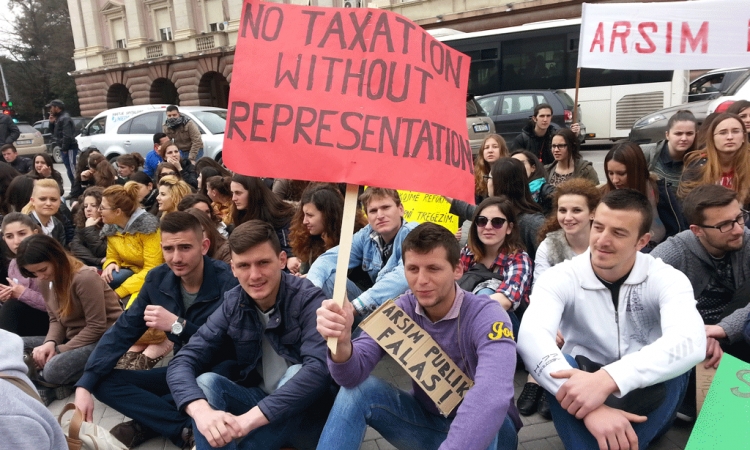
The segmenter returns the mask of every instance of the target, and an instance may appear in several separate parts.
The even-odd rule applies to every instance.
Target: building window
[[[116,48],[123,49],[127,48],[127,44],[125,39],[118,39],[117,41],[116,39],[115,46]]]
[[[169,41],[173,40],[171,27],[167,27],[165,28],[161,28],[159,29],[160,35],[160,40],[163,41]]]

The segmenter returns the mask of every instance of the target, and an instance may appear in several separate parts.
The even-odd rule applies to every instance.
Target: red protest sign
[[[467,136],[465,106],[470,58],[445,46],[409,20],[396,14],[381,10],[308,7],[246,0],[238,35],[223,154],[224,162],[234,171],[249,175],[370,185],[442,194],[473,202],[473,159]]]

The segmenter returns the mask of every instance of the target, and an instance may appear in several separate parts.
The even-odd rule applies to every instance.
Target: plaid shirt
[[[489,268],[493,273],[504,275],[502,280],[489,280],[478,285],[475,292],[484,288],[490,287],[498,293],[504,294],[513,304],[511,310],[515,310],[519,306],[522,301],[528,304],[532,284],[533,274],[532,260],[525,251],[518,251],[510,254],[500,253],[494,262],[493,266]],[[474,255],[466,245],[461,252],[460,263],[464,272],[468,271],[476,263]]]

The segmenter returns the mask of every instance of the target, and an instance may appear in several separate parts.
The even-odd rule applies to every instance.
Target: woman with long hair
[[[6,200],[10,209],[9,212],[20,212],[28,205],[34,188],[35,180],[27,176],[18,176],[11,181],[6,193]]]
[[[197,182],[198,184],[197,193],[202,195],[207,196],[207,180],[214,176],[219,176],[219,173],[214,167],[206,166],[198,172]]]
[[[219,176],[230,176],[231,178],[232,173],[223,166],[213,159],[209,157],[205,156],[198,159],[195,164],[196,172],[200,172],[206,167],[211,167],[218,171]]]
[[[197,189],[198,185],[197,176],[195,166],[190,160],[186,158],[182,159],[180,151],[176,144],[170,141],[162,144],[159,151],[164,161],[173,165],[180,174],[182,180],[189,184],[193,189]]]
[[[40,179],[35,182],[31,197],[29,202],[22,212],[29,215],[34,221],[40,225],[43,234],[53,236],[63,247],[67,246],[67,238],[63,223],[56,216],[60,210],[61,202],[61,198],[56,180],[48,179]]]
[[[213,224],[213,228],[224,238],[228,237],[227,225],[219,219],[214,213],[211,200],[205,196],[197,193],[195,194],[190,194],[184,197],[177,206],[177,211],[186,211],[191,208],[203,211]]]
[[[50,179],[54,180],[57,183],[61,196],[64,192],[62,176],[54,167],[54,159],[47,153],[39,153],[34,158],[32,167],[27,176],[35,180]]]
[[[508,151],[508,147],[503,137],[497,134],[489,134],[483,141],[480,147],[480,152],[475,159],[474,171],[475,181],[475,200],[478,203],[488,196],[487,187],[487,180],[489,176],[491,167],[498,159],[509,156]]]
[[[272,225],[279,239],[282,249],[287,253],[288,257],[294,256],[289,243],[289,225],[294,212],[294,206],[282,200],[267,187],[264,181],[260,178],[235,174],[232,178],[231,187],[233,207],[232,212],[232,225],[237,226],[249,220],[255,219],[264,221]]]
[[[679,197],[683,198],[697,186],[703,184],[719,184],[737,192],[740,204],[745,205],[748,200],[748,189],[750,189],[750,146],[747,139],[747,131],[743,122],[738,115],[728,113],[721,113],[711,123],[706,134],[706,147],[700,150],[690,153],[685,160],[685,169],[677,192]]]
[[[666,237],[666,228],[659,216],[657,205],[658,201],[658,189],[655,178],[650,174],[644,154],[638,145],[632,142],[622,142],[615,145],[605,156],[604,165],[607,182],[602,188],[602,193],[605,194],[615,189],[634,189],[647,197],[652,206],[654,216],[650,230],[651,234],[650,245],[646,246],[643,251],[649,251]]]
[[[101,218],[101,213],[99,209],[104,189],[102,187],[94,186],[85,190],[74,214],[74,220],[76,227],[76,233],[70,245],[70,250],[73,255],[88,265],[100,269],[102,264],[106,258],[107,242],[106,238],[100,234],[103,226]]]
[[[206,183],[207,191],[207,195],[212,201],[212,207],[215,215],[219,218],[226,224],[231,224],[232,220],[232,193],[231,189],[232,177],[226,177],[216,176],[208,179]]]
[[[143,284],[149,270],[163,263],[158,219],[141,208],[138,201],[140,187],[137,183],[130,181],[123,186],[115,185],[103,190],[99,209],[104,226],[101,233],[107,240],[107,248],[106,259],[103,264],[102,278],[112,287],[120,298],[125,299],[129,297],[128,306],[135,299]]]
[[[601,192],[590,180],[574,178],[559,185],[555,191],[553,201],[555,213],[549,216],[539,234],[541,242],[538,247],[534,267],[533,283],[536,283],[543,272],[555,265],[585,252],[589,245],[589,238],[594,211],[601,198]],[[517,402],[520,414],[528,416],[538,411],[541,416],[549,420],[551,416],[548,403],[543,390],[530,375]],[[565,341],[563,337],[558,333],[558,345]]]
[[[37,234],[24,239],[19,246],[17,260],[22,275],[28,278],[38,278],[49,316],[49,330],[46,336],[24,337],[24,347],[29,350],[38,369],[44,370],[36,379],[54,385],[72,385],[83,372],[86,361],[104,332],[115,322],[122,312],[122,308],[115,293],[98,275],[96,269],[87,266],[66,252],[59,242],[48,236]],[[39,389],[45,403],[55,397],[55,389]],[[56,397],[61,397],[59,389]]]
[[[300,201],[302,194],[311,182],[302,180],[296,180],[281,178],[274,178],[272,185],[272,191],[283,200],[296,204]]]
[[[641,145],[650,172],[656,175],[657,179],[664,179],[674,193],[677,189],[683,170],[685,156],[695,149],[698,125],[695,116],[689,110],[680,110],[669,118],[665,135],[665,139],[655,143]]]
[[[11,206],[8,200],[8,189],[13,180],[19,177],[20,173],[8,163],[0,162],[0,216],[11,212]]]
[[[226,237],[222,236],[220,232],[216,228],[214,221],[209,216],[205,210],[193,207],[182,210],[198,218],[201,224],[205,238],[209,239],[210,245],[206,255],[211,258],[223,261],[228,264],[231,264],[231,252]]]
[[[2,305],[0,309],[0,328],[22,336],[33,336],[46,335],[49,327],[49,318],[38,280],[34,278],[27,278],[21,275],[16,258],[19,246],[24,239],[40,232],[40,227],[28,216],[19,212],[13,212],[3,217],[2,226],[3,240],[12,257],[8,269],[8,285],[0,284],[0,301]]]
[[[461,252],[461,263],[464,273],[469,272],[475,264],[480,264],[497,276],[481,282],[473,288],[474,294],[487,295],[491,298],[498,301],[509,314],[513,323],[515,333],[518,329],[518,319],[513,312],[522,304],[527,304],[532,280],[532,260],[524,249],[518,228],[515,209],[511,201],[506,196],[493,196],[487,198],[478,205],[473,216],[467,244]]]
[[[598,176],[591,162],[583,159],[580,152],[580,146],[579,141],[574,132],[567,128],[563,128],[556,131],[553,135],[551,143],[551,149],[554,160],[553,162],[545,166],[547,174],[547,182],[556,187],[563,182],[573,178],[582,178],[587,179],[595,184],[599,184]]]
[[[154,178],[154,182],[157,186],[162,177],[170,175],[174,176],[181,180],[182,178],[179,169],[171,163],[167,162],[163,162],[158,165],[156,169]]]
[[[291,222],[290,231],[290,245],[296,257],[287,258],[287,269],[294,275],[305,275],[314,261],[327,250],[339,244],[342,223],[344,198],[336,185],[330,184],[314,183],[309,185],[302,194],[298,208]],[[355,233],[367,224],[366,220],[359,209],[355,221]]]
[[[744,125],[747,133],[746,141],[750,141],[750,101],[746,100],[740,100],[735,102],[727,109],[726,113],[736,114],[740,118]]]
[[[89,157],[93,153],[100,153],[96,147],[89,147],[80,152],[77,157],[78,158],[75,167],[75,177],[67,197],[69,200],[74,202],[82,195],[85,188],[82,183],[81,174],[85,171],[89,169],[88,164]]]
[[[144,167],[145,160],[140,153],[133,153],[122,155],[117,158],[117,172],[118,176],[117,180],[117,184],[124,185],[134,173],[138,172],[140,168]]]
[[[160,179],[158,186],[158,193],[156,199],[159,206],[159,210],[160,216],[170,212],[177,211],[177,206],[184,197],[192,193],[191,187],[185,182],[176,178],[175,176],[168,175]]]
[[[526,150],[516,150],[512,152],[511,157],[523,163],[527,173],[529,189],[533,199],[540,206],[545,217],[552,209],[552,195],[554,191],[554,187],[546,181],[546,171],[541,161],[530,152]]]
[[[158,205],[156,202],[156,197],[158,194],[158,189],[155,188],[152,180],[145,172],[139,171],[132,175],[130,181],[136,182],[139,188],[138,195],[138,200],[142,208],[155,216],[158,212]]]
[[[81,184],[84,188],[92,186],[97,186],[105,188],[111,186],[116,183],[117,177],[117,173],[112,167],[108,160],[100,153],[97,152],[90,155],[88,161],[88,169],[83,171],[81,174]]]

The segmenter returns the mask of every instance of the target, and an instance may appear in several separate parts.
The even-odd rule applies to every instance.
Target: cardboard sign
[[[333,8],[301,6],[246,0],[244,4],[235,56],[224,143],[223,161],[234,171],[248,175],[356,184],[437,193],[473,202],[473,161],[466,124],[466,98],[470,58],[438,42],[420,27],[402,16],[387,11],[358,8]]]
[[[699,415],[700,413],[716,373],[716,369],[712,367],[707,369],[705,367],[706,360],[696,365],[696,410]]]
[[[717,371],[685,450],[724,449],[737,449],[746,448],[750,439],[750,364],[724,353]]]
[[[432,222],[442,226],[454,233],[458,230],[459,226],[458,216],[449,213],[450,205],[441,195],[426,194],[412,191],[405,191],[401,190],[399,193],[405,211],[404,218],[407,221],[411,221],[420,223],[427,222]]]
[[[723,67],[735,67],[738,61],[750,61],[750,0],[713,0],[684,2],[583,4],[578,67],[630,70],[669,70]]]
[[[429,396],[442,414],[446,417],[459,405],[466,393],[474,384],[445,353],[436,342],[403,311],[392,299],[382,305],[358,326],[366,332],[394,359]]]

